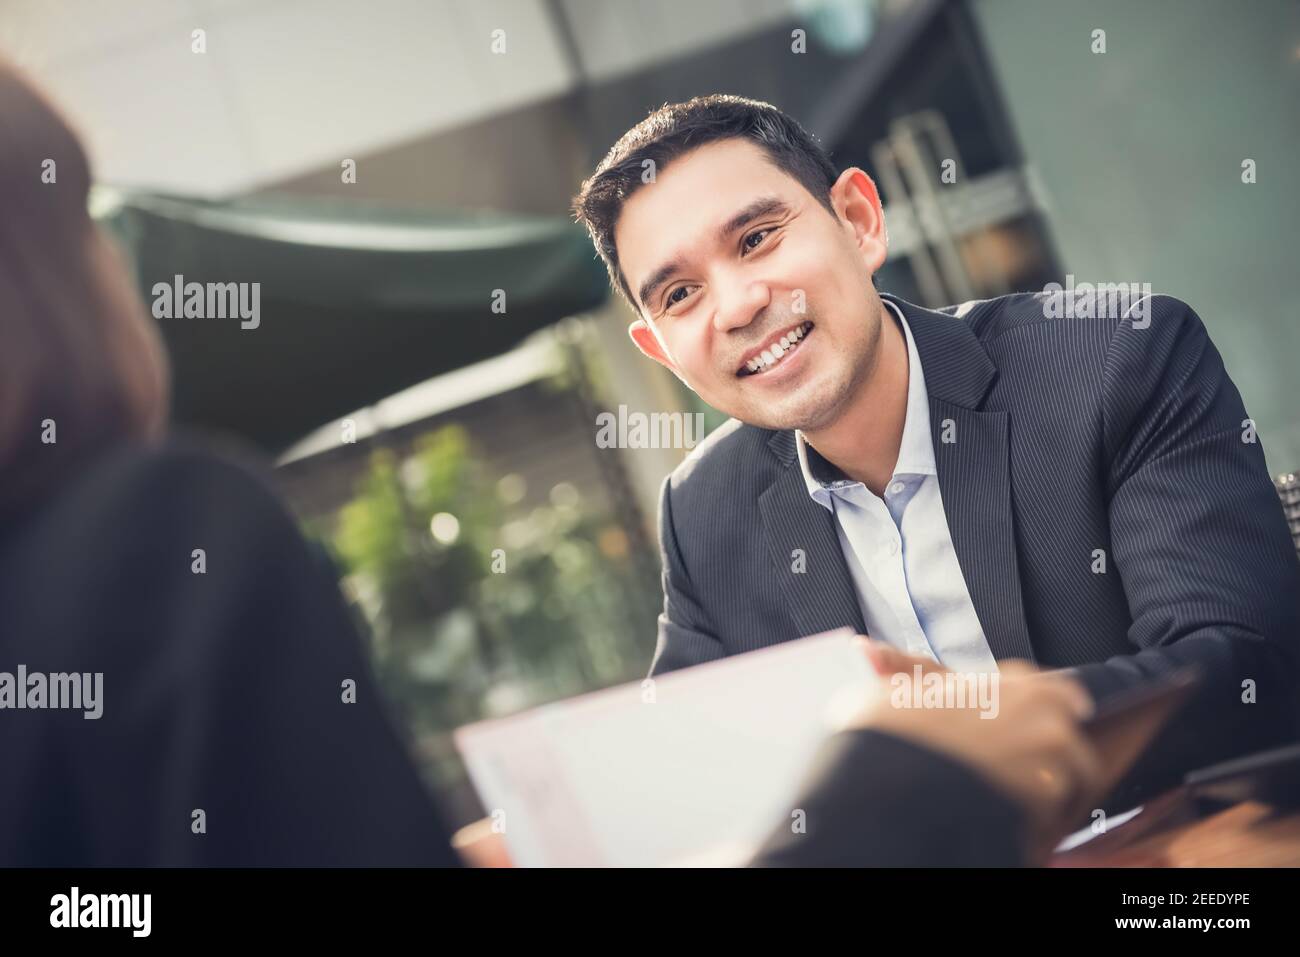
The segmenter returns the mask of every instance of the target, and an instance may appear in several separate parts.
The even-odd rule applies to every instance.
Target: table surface
[[[1206,815],[1198,815],[1196,806],[1184,792],[1176,791],[1150,802],[1135,818],[1073,851],[1054,856],[1051,866],[1116,867],[1300,867],[1300,810],[1282,811],[1257,802],[1243,802]]]

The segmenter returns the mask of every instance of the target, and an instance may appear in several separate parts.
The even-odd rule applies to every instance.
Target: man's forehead
[[[746,140],[728,140],[708,144],[678,158],[657,174],[655,180],[642,186],[625,202],[615,229],[615,241],[629,282],[636,283],[635,273],[655,267],[650,259],[678,254],[681,244],[709,240],[720,225],[746,205],[761,197],[772,196],[797,203],[798,182],[774,165],[762,149]]]

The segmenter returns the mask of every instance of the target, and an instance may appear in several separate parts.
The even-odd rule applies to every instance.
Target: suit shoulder
[[[980,341],[989,341],[1013,331],[1042,323],[1050,319],[1073,315],[1073,311],[1066,303],[1065,292],[1053,291],[1049,287],[1047,291],[1015,293],[984,300],[975,300],[943,308],[939,311],[963,320]]]
[[[1002,333],[1026,324],[1042,317],[1041,293],[1015,293],[989,299],[973,300],[939,308],[934,311],[962,320],[971,331],[981,340],[995,338]]]
[[[1049,284],[1043,291],[1019,293],[946,307],[939,311],[963,319],[982,343],[989,345],[1006,334],[1032,328],[1048,336],[1040,337],[1045,343],[1055,339],[1049,333],[1056,331],[1075,340],[1082,322],[1099,335],[1107,345],[1118,329],[1144,331],[1158,318],[1165,334],[1178,334],[1187,326],[1199,324],[1199,319],[1188,303],[1168,294],[1152,294],[1147,287],[1136,284],[1081,284],[1063,289],[1057,284]]]
[[[298,539],[295,522],[257,471],[229,456],[186,441],[168,441],[160,445],[123,445],[93,461],[80,476],[54,490],[0,540],[0,606],[34,636],[65,635],[58,640],[75,643],[106,629],[134,628],[140,643],[161,640],[195,588],[210,591],[257,567],[270,572],[295,559]],[[212,576],[195,577],[194,562],[214,560]],[[62,599],[76,594],[75,603]]]
[[[35,511],[22,536],[30,546],[57,552],[111,554],[116,547],[147,555],[163,549],[169,541],[188,542],[196,531],[220,527],[233,531],[243,528],[275,529],[289,526],[293,523],[258,466],[247,456],[227,449],[217,453],[191,439],[180,437],[155,445],[135,444],[119,448],[95,461],[85,472],[53,493]],[[86,550],[86,541],[94,542],[98,547]]]
[[[772,455],[766,446],[775,432],[744,423],[734,418],[713,430],[673,471],[666,481],[675,494],[692,494],[698,489],[713,489],[719,481],[734,485],[739,477],[756,474],[757,466]]]
[[[236,448],[215,448],[186,436],[177,436],[155,446],[132,446],[121,449],[99,462],[86,478],[70,490],[69,505],[76,506],[99,502],[101,508],[110,509],[117,505],[142,500],[156,507],[199,499],[217,507],[239,505],[261,509],[280,506],[264,467],[246,452]]]

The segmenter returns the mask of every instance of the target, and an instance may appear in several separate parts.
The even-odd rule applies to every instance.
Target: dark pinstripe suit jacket
[[[1300,564],[1241,399],[1199,317],[1184,302],[1162,295],[1149,300],[1147,318],[1046,318],[1045,295],[1019,294],[976,303],[959,319],[956,306],[933,312],[890,296],[907,317],[925,374],[939,485],[956,555],[981,625],[996,658],[1028,658],[1043,667],[1073,667],[1099,700],[1183,663],[1200,663],[1206,678],[1199,695],[1157,742],[1122,791],[1125,798],[1173,783],[1184,770],[1295,737],[1300,681]],[[830,513],[808,498],[792,435],[731,422],[711,435],[664,483],[659,513],[665,601],[652,673],[667,671],[842,626],[866,630]]]

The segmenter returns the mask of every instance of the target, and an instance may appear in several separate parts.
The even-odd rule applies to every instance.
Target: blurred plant
[[[657,582],[639,581],[617,518],[593,506],[568,482],[554,486],[544,503],[525,507],[523,478],[512,475],[494,483],[471,451],[464,429],[450,425],[419,438],[405,461],[389,448],[375,450],[354,498],[340,510],[328,543],[345,572],[344,585],[372,631],[374,661],[379,680],[415,734],[429,748],[444,782],[462,773],[445,737],[457,725],[642,676],[647,663],[646,624],[634,611],[657,599]]]

